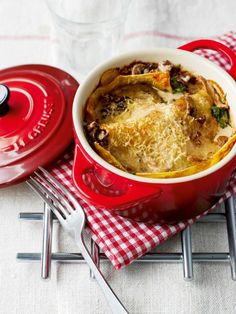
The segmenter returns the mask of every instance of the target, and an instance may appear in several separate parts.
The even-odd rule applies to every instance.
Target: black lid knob
[[[3,116],[8,113],[9,109],[8,101],[10,94],[9,88],[6,86],[2,84],[0,84],[0,117]]]

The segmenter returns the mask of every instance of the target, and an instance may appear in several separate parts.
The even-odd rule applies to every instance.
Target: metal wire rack
[[[193,280],[193,263],[198,262],[225,262],[230,264],[232,279],[236,281],[236,224],[234,204],[234,198],[231,197],[226,200],[224,205],[225,211],[224,213],[209,213],[197,221],[197,223],[226,223],[228,239],[228,252],[192,252],[191,227],[189,227],[181,232],[181,237],[182,251],[177,253],[165,253],[151,252],[141,257],[134,262],[138,263],[177,262],[183,264],[183,276],[185,280]],[[19,214],[19,220],[38,221],[43,221],[43,240],[42,251],[39,253],[17,253],[17,260],[24,261],[41,261],[41,278],[45,279],[50,278],[51,262],[74,263],[83,263],[84,260],[80,253],[67,253],[63,252],[57,253],[53,253],[51,249],[53,227],[53,223],[58,221],[57,220],[45,203],[44,213],[31,213],[27,212]],[[99,248],[93,240],[91,240],[91,253],[98,267],[100,267],[100,262],[108,261],[107,257],[102,253],[100,252]],[[90,271],[90,277],[94,278],[92,273]]]

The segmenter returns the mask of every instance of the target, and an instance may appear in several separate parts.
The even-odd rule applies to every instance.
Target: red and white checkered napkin
[[[88,226],[91,232],[91,236],[110,260],[117,270],[124,266],[128,265],[133,261],[149,251],[156,246],[184,229],[190,224],[200,217],[200,216],[185,222],[180,222],[175,225],[166,225],[138,223],[112,214],[107,211],[99,211],[93,206],[85,203],[83,200],[79,199],[75,189],[72,183],[71,174],[73,159],[73,149],[70,149],[56,165],[51,172],[64,186],[76,196],[83,207],[87,215]],[[203,50],[201,54],[225,68],[227,68],[227,60],[217,53]],[[236,192],[236,174],[232,176],[225,194],[211,210],[221,203]],[[217,39],[232,49],[236,54],[236,33],[232,32]]]

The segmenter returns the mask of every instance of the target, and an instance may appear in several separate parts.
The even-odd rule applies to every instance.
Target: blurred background
[[[214,38],[230,31],[236,31],[236,21],[235,17],[236,7],[236,1],[232,0],[212,0],[208,1],[202,0],[191,0],[187,1],[181,0],[132,0],[129,7],[125,24],[125,34],[124,39],[120,46],[120,52],[141,48],[159,47],[163,46],[170,47],[176,47],[185,42],[198,38],[207,37]],[[53,23],[45,2],[41,0],[23,0],[19,1],[13,0],[0,0],[0,45],[1,63],[4,67],[16,64],[40,62],[60,66],[56,61],[53,51],[58,42],[53,30]],[[104,1],[98,0],[101,4],[102,7]]]

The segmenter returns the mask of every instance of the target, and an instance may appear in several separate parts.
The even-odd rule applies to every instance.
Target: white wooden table
[[[50,281],[41,281],[40,276],[40,263],[18,263],[15,258],[17,252],[40,252],[42,243],[42,226],[40,222],[23,222],[18,220],[18,213],[26,211],[43,212],[43,205],[39,198],[23,183],[17,186],[0,190],[0,215],[1,219],[0,234],[0,313],[13,314],[71,314],[77,313],[84,314],[91,313],[98,314],[111,313],[96,282],[90,280],[88,267],[84,264],[58,265],[53,264],[51,277]],[[181,264],[134,264],[125,269],[118,271],[114,271],[111,265],[107,263],[102,265],[102,269],[107,279],[131,313],[156,313],[166,314],[172,313],[181,314],[186,313],[203,314],[224,313],[231,314],[236,313],[236,282],[232,281],[229,266],[224,264],[194,264],[194,271],[195,279],[191,282],[184,282]],[[38,0],[33,1],[25,0],[0,0],[0,53],[1,67],[29,63],[40,63],[53,64],[51,52],[53,42],[50,36],[51,28],[51,22],[47,11],[43,2]],[[149,46],[166,45],[174,47],[183,42],[179,35],[189,37],[203,34],[205,30],[195,24],[193,20],[180,22],[183,11],[180,3],[186,6],[187,12],[191,13],[203,6],[204,1],[189,1],[188,5],[183,1],[145,1],[137,0],[132,3],[132,9],[128,17],[127,34],[124,49],[145,45]],[[195,251],[203,250],[227,251],[228,247],[224,223],[211,226],[204,224],[193,226],[193,247]],[[223,7],[214,9],[217,16],[221,10],[223,16],[215,20],[215,27],[208,27],[209,35],[216,35],[232,29],[234,24],[236,5],[233,0],[224,3],[214,0],[210,5],[217,4]],[[53,251],[77,252],[76,247],[57,225],[54,229]],[[158,251],[170,251],[175,252],[180,250],[179,236],[177,236],[160,247]],[[178,24],[170,19],[166,22],[168,15],[173,19],[173,9],[176,13]],[[163,29],[167,33],[178,34],[171,39],[163,34]],[[202,15],[207,17],[209,11]],[[224,18],[226,23],[220,21]]]

